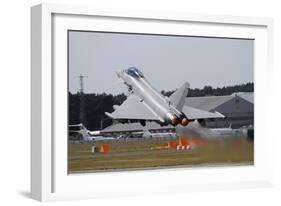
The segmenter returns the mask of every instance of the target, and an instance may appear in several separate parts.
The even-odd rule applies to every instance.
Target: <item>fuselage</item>
[[[118,77],[122,79],[129,90],[129,92],[134,93],[154,114],[154,115],[158,117],[161,124],[164,125],[170,124],[175,125],[182,122],[182,118],[186,118],[184,114],[176,109],[171,103],[168,97],[164,96],[159,92],[148,82],[140,71],[135,68],[130,68],[117,73]]]

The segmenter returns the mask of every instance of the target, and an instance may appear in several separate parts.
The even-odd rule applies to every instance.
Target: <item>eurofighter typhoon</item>
[[[184,105],[187,94],[188,93],[189,83],[185,83],[172,94],[169,98],[164,96],[153,87],[146,79],[140,70],[134,67],[129,68],[116,73],[118,76],[128,88],[129,94],[127,98],[120,106],[116,105],[113,106],[114,112],[111,113],[105,112],[106,115],[111,118],[117,120],[122,123],[135,122],[140,122],[142,126],[145,126],[147,121],[154,121],[163,126],[170,124],[174,126],[180,125],[185,126],[191,121],[198,120],[198,121],[209,118],[224,118],[222,114],[216,112],[214,113],[201,110]]]

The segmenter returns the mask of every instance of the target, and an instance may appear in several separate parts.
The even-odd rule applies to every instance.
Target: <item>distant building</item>
[[[217,111],[224,115],[226,119],[220,119],[206,120],[206,126],[209,127],[214,128],[227,127],[231,125],[232,128],[239,128],[243,126],[254,125],[254,95],[253,91],[248,93],[235,93],[231,95],[225,96],[216,96],[194,97],[190,97],[186,98],[186,105],[199,109],[211,112]]]
[[[192,107],[203,110],[211,112],[217,111],[226,117],[222,119],[214,119],[206,120],[206,126],[212,128],[217,128],[228,127],[231,125],[232,129],[239,128],[245,126],[254,125],[254,93],[236,93],[231,95],[225,96],[216,96],[194,97],[187,97],[185,104]],[[128,123],[124,124],[118,123],[112,124],[112,125],[101,130],[101,135],[108,136],[117,136],[121,135],[128,136],[135,134],[144,130],[144,128],[152,133],[155,132],[175,132],[175,127],[171,125],[166,126],[162,127],[158,124],[154,122],[148,122],[145,127],[142,127],[140,123]]]

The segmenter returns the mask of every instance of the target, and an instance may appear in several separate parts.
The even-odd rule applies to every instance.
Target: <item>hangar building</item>
[[[227,127],[231,126],[234,129],[244,126],[254,125],[254,95],[253,91],[248,93],[235,93],[231,95],[225,96],[217,96],[195,97],[190,97],[186,98],[186,105],[199,109],[211,112],[218,111],[226,117],[223,119],[206,120],[206,127],[216,128]]]

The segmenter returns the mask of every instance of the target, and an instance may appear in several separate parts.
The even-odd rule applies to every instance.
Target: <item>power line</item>
[[[82,93],[84,93],[84,78],[88,77],[87,76],[80,74],[78,77],[80,81],[80,88],[79,92]]]

